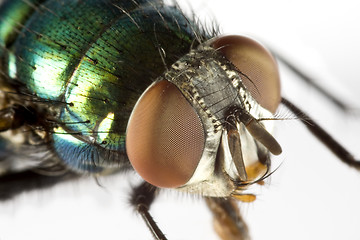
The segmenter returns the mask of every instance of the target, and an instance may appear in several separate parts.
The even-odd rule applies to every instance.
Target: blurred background
[[[285,56],[294,64],[311,76],[355,110],[347,115],[335,107],[280,63],[282,83],[282,94],[292,100],[317,121],[356,156],[360,159],[360,99],[359,95],[360,89],[360,25],[359,4],[354,0],[333,1],[317,0],[290,1],[280,0],[255,0],[251,1],[239,0],[195,0],[189,1],[179,0],[179,4],[189,13],[191,8],[204,22],[211,23],[216,20],[224,34],[240,34],[252,37]],[[269,239],[344,239],[351,240],[360,239],[358,228],[360,221],[360,174],[341,163],[323,146],[296,120],[278,121],[275,135],[285,152],[274,160],[274,167],[282,165],[266,182],[265,186],[255,189],[257,200],[252,203],[238,203],[249,226],[251,235],[254,240]],[[128,195],[131,186],[139,180],[135,173],[100,179],[101,187],[91,178],[63,184],[48,190],[23,194],[11,201],[0,204],[0,240],[31,239],[43,240],[85,239],[89,240],[98,239],[153,239],[141,218],[136,215],[128,203]],[[178,193],[173,191],[163,191],[151,209],[153,215],[170,240],[211,239],[218,239],[212,228],[211,216],[201,198]],[[292,117],[287,111],[281,111],[282,116]]]

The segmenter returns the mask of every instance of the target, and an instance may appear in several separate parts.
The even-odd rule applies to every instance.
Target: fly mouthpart
[[[239,201],[244,202],[248,202],[246,203],[252,202],[256,200],[256,195],[252,194],[242,194],[234,192],[234,193],[231,194],[231,196]]]
[[[240,135],[238,127],[236,122],[236,128],[230,127],[226,131],[227,138],[228,142],[227,146],[228,146],[231,156],[237,171],[239,175],[240,181],[244,181],[244,182],[248,180],[248,178],[246,170],[242,152]]]
[[[279,155],[282,153],[282,149],[280,145],[274,137],[260,124],[258,120],[257,120],[248,113],[239,109],[241,111],[237,111],[238,114],[236,114],[237,119],[244,124],[246,128],[252,136],[266,147],[271,153],[275,155]]]

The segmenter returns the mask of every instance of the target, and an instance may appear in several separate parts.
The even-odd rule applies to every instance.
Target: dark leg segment
[[[355,159],[343,146],[332,137],[320,126],[315,122],[306,114],[304,112],[289,101],[282,97],[282,103],[297,116],[308,129],[312,133],[332,152],[342,161],[350,166],[360,170],[360,162]]]
[[[346,104],[325,89],[315,81],[314,82],[313,78],[306,74],[294,65],[289,61],[284,58],[280,55],[273,52],[277,59],[279,60],[304,81],[314,88],[315,89],[321,94],[334,104],[336,107],[345,112],[347,112],[351,110]]]
[[[0,201],[10,200],[14,197],[24,192],[49,188],[61,182],[75,179],[80,177],[80,175],[73,173],[69,172],[64,174],[60,176],[52,176],[40,175],[37,173],[31,171],[31,170],[21,172],[13,173],[1,176],[0,177]]]
[[[133,189],[133,192],[131,198],[131,203],[135,208],[137,212],[141,215],[147,226],[153,235],[156,240],[165,240],[167,239],[158,226],[149,212],[150,207],[155,198],[158,191],[158,188],[155,187],[145,182],[142,183],[142,184],[137,187]]]
[[[215,230],[219,236],[223,240],[250,240],[250,238],[247,225],[240,214],[240,211],[237,205],[239,203],[235,199],[229,198],[205,198],[206,202],[214,217],[214,226]]]

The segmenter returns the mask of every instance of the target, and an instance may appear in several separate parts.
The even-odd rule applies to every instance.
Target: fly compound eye
[[[277,64],[271,53],[260,44],[249,38],[241,36],[230,35],[228,36],[223,36],[213,39],[212,46],[224,55],[244,76],[242,79],[244,84],[258,103],[263,107],[275,114],[276,109],[277,109],[281,99],[280,92],[280,79]]]
[[[155,83],[146,90],[138,101],[132,113],[127,127],[126,142],[126,146],[127,154],[132,165],[137,172],[141,175],[143,179],[155,186],[161,187],[172,188],[178,187],[184,185],[192,176],[201,158],[203,152],[205,141],[205,135],[202,123],[198,115],[176,86],[169,82],[164,80]]]

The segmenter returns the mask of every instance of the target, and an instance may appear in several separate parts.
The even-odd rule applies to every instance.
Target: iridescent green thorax
[[[18,33],[17,30],[21,29],[23,23],[28,19],[30,15],[34,10],[34,6],[40,4],[44,0],[30,0],[26,2],[17,0],[13,0],[11,1],[6,1],[1,5],[0,12],[0,22],[1,20],[0,29],[0,46],[4,47],[11,45]]]
[[[189,51],[192,45],[197,45],[196,35],[201,35],[200,31],[187,19],[179,9],[163,5],[162,1],[157,1],[97,0],[78,1],[70,0],[49,0],[39,5],[39,1],[33,1],[35,7],[24,4],[20,1],[14,1],[13,8],[17,9],[19,13],[6,15],[7,20],[0,23],[1,43],[6,42],[7,55],[14,56],[15,64],[10,64],[8,74],[25,85],[30,93],[49,102],[53,106],[60,101],[58,125],[53,136],[54,148],[62,160],[77,170],[100,171],[104,166],[119,165],[126,159],[124,136],[129,116],[139,96],[154,79],[160,75],[174,62]],[[13,45],[8,39],[15,34],[6,29],[15,29],[7,24],[13,17],[15,22],[24,24]],[[28,19],[16,17],[31,14]]]

